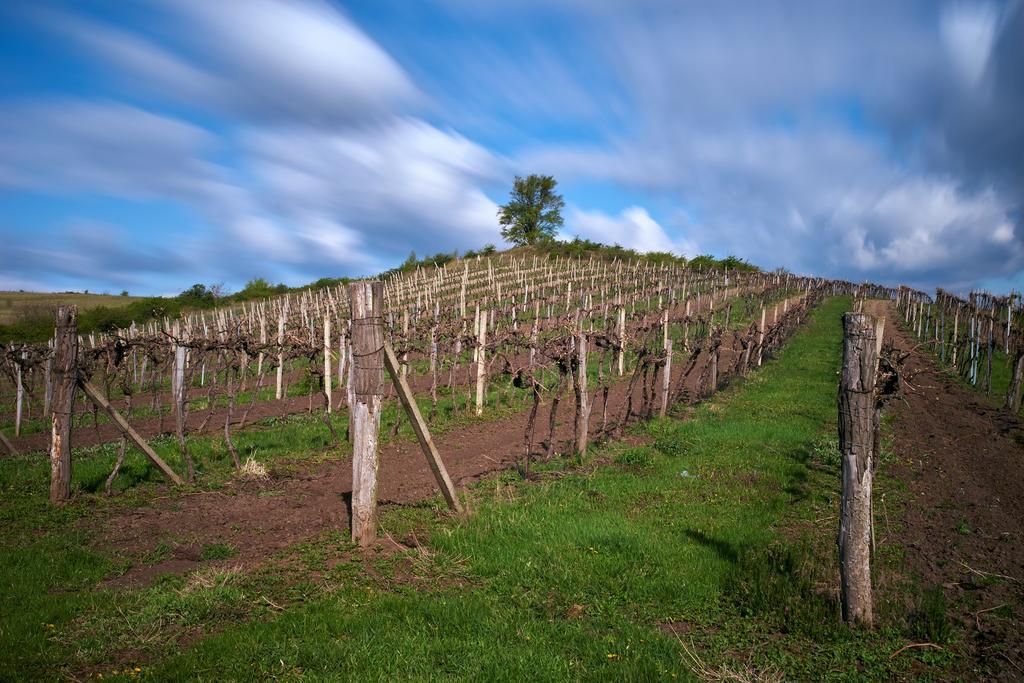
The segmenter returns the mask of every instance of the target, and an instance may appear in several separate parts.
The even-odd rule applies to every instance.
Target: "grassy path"
[[[871,633],[854,633],[839,624],[834,582],[838,463],[827,436],[834,433],[836,383],[841,351],[840,317],[850,301],[836,298],[823,304],[775,361],[682,420],[667,419],[641,426],[632,442],[599,449],[594,460],[578,471],[552,470],[541,482],[521,483],[510,473],[470,491],[473,514],[464,520],[446,519],[430,504],[388,510],[381,523],[392,539],[367,556],[356,555],[333,532],[282,557],[288,575],[269,569],[254,577],[219,569],[191,579],[177,578],[131,594],[120,611],[58,625],[48,637],[67,642],[87,633],[86,671],[111,676],[96,654],[109,649],[122,672],[134,633],[150,633],[153,644],[139,671],[120,675],[158,680],[242,680],[274,678],[317,680],[683,680],[730,671],[765,678],[867,680],[926,674],[944,663],[941,653],[911,651],[908,657],[889,658],[907,639],[902,611]],[[174,645],[184,635],[194,645],[182,651]]]

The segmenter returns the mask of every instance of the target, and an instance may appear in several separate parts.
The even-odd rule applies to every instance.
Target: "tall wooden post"
[[[71,480],[71,423],[77,381],[78,361],[77,306],[58,307],[56,315],[56,325],[53,352],[53,399],[51,407],[51,428],[50,449],[51,477],[50,500],[53,505],[61,505],[69,500]]]
[[[384,355],[383,302],[383,283],[379,281],[364,281],[349,284],[350,307],[352,318],[351,336],[352,352],[352,400],[350,406],[350,419],[353,448],[353,479],[351,527],[352,540],[364,548],[376,541],[376,521],[378,459],[377,448],[382,408]]]
[[[844,354],[838,398],[838,424],[839,444],[842,460],[842,489],[840,509],[840,527],[838,539],[840,558],[842,613],[847,622],[868,625],[873,623],[873,609],[870,562],[871,548],[871,500],[873,479],[875,407],[874,389],[877,363],[876,322],[872,316],[860,313],[847,313],[844,317]]]

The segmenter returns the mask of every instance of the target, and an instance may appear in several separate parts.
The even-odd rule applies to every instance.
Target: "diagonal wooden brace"
[[[436,448],[410,388],[401,373],[399,362],[390,343],[384,340],[384,356],[385,366],[392,380],[399,398],[409,417],[419,443],[441,491],[450,508],[456,512],[462,513],[462,507],[442,460]]]
[[[98,388],[89,382],[79,378],[78,383],[88,397],[99,407],[103,409],[126,438],[142,451],[153,464],[172,482],[177,485],[181,485],[183,481],[156,453],[149,445],[131,426],[127,421],[106,399]]]

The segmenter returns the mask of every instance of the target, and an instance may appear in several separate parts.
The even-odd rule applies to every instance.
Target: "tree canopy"
[[[515,177],[508,203],[500,207],[498,212],[499,222],[502,226],[502,236],[510,243],[517,246],[530,245],[553,239],[559,227],[563,225],[563,219],[560,212],[564,205],[563,197],[555,191],[558,182],[551,176],[531,174],[525,178],[519,176]]]

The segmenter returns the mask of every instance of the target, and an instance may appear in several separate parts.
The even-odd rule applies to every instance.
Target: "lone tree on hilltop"
[[[516,175],[508,203],[501,206],[498,213],[499,223],[503,226],[501,232],[506,241],[516,246],[530,245],[553,239],[558,228],[563,225],[563,219],[560,212],[564,205],[563,197],[555,191],[557,182],[552,176],[531,174],[525,178]]]

